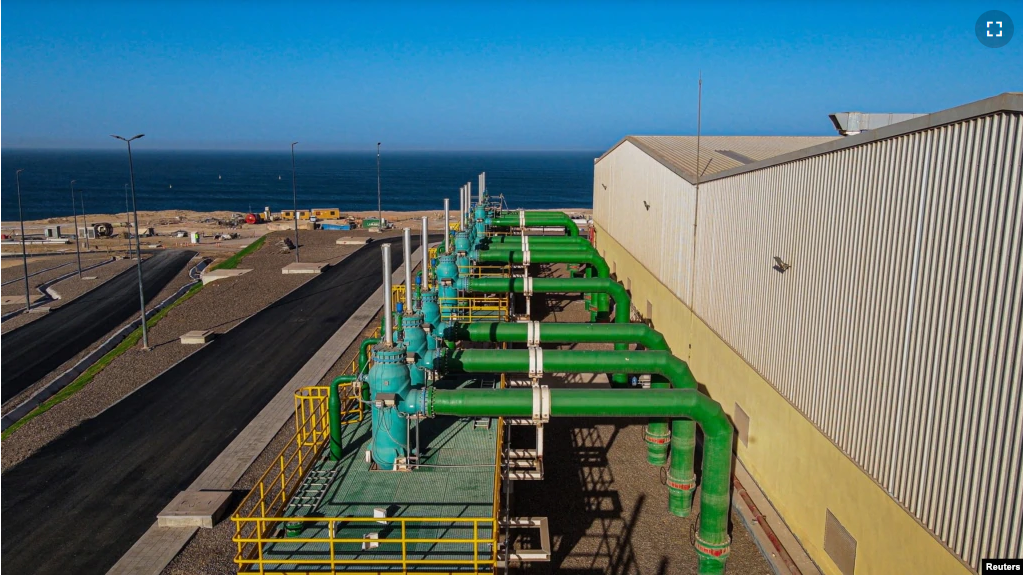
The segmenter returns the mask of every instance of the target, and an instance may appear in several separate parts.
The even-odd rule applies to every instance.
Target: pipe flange
[[[531,255],[529,249],[523,249],[522,254],[522,265],[529,266],[531,262]]]
[[[698,554],[710,558],[721,560],[723,561],[729,555],[730,549],[730,538],[725,534],[726,542],[719,544],[714,544],[704,541],[697,536],[694,543],[694,547]]]
[[[529,297],[533,295],[533,278],[527,276],[522,278],[523,280],[523,295]]]
[[[686,491],[693,491],[696,487],[696,478],[695,474],[690,478],[686,480],[674,480],[669,471],[666,481],[666,485],[670,488]]]
[[[424,407],[423,412],[426,417],[434,417],[435,412],[434,407],[434,392],[435,390],[431,385],[422,390],[424,397],[423,404],[424,402]]]
[[[646,430],[644,437],[645,441],[652,444],[665,445],[669,443],[671,439],[671,435],[670,433],[662,435],[660,434],[653,434]]]

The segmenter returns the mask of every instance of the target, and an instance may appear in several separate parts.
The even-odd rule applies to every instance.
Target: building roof
[[[702,136],[700,145],[701,182],[714,180],[855,146],[973,118],[1001,112],[1018,113],[1023,112],[1023,92],[1008,92],[982,100],[849,136],[803,137],[771,136]],[[696,136],[627,136],[595,161],[601,160],[624,142],[630,142],[659,162],[691,183],[696,183]]]
[[[700,140],[699,161],[701,165],[700,180],[720,172],[834,140],[841,136],[814,137],[752,136],[702,136]],[[695,181],[697,158],[697,138],[693,136],[629,136],[624,139],[635,145],[649,155],[691,181]]]

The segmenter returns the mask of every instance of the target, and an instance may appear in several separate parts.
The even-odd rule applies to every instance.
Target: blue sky
[[[687,3],[521,2],[386,3],[280,2],[6,2],[2,13],[1,70],[2,147],[112,147],[109,133],[147,133],[144,145],[152,149],[272,149],[298,139],[306,149],[371,149],[380,140],[391,150],[605,149],[626,134],[695,134],[697,78],[701,69],[704,77],[704,134],[823,135],[834,133],[826,115],[834,111],[931,112],[1023,87],[1023,32],[1002,49],[985,48],[974,37],[974,22],[986,9],[1002,9],[1023,26],[1023,1],[994,3],[968,2],[711,2]]]

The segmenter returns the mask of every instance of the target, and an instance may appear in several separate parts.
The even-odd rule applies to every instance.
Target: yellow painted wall
[[[597,225],[596,246],[625,286],[630,278],[634,306],[644,315],[650,301],[653,327],[664,335],[676,356],[688,360],[695,375],[730,416],[737,402],[750,418],[748,447],[736,441],[738,456],[823,573],[841,575],[823,548],[826,510],[830,510],[857,541],[856,574],[956,574],[973,572],[817,429],[750,366],[604,230]]]

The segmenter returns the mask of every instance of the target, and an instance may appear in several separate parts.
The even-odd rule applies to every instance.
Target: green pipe
[[[529,250],[529,262],[539,264],[583,264],[592,267],[599,278],[610,278],[610,269],[606,262],[595,249],[589,248],[585,250],[563,249],[542,249],[538,251]],[[499,250],[485,250],[477,253],[477,260],[482,263],[499,263],[524,264],[527,252],[514,250],[509,251]],[[603,294],[595,294],[597,312],[606,312],[608,304]]]
[[[667,351],[609,351],[544,350],[542,371],[558,373],[613,373],[617,374],[638,373],[660,375],[668,381],[651,381],[652,390],[670,388],[695,390],[699,386],[688,365]],[[443,369],[449,372],[485,373],[529,372],[530,367],[530,350],[463,350],[443,358]],[[687,462],[673,460],[673,467],[669,475],[675,479],[669,490],[672,511],[684,516],[689,514],[695,483],[691,452]],[[667,462],[669,443],[674,435],[669,432],[667,419],[655,418],[650,421],[645,432],[649,462],[654,465],[663,465]],[[695,446],[695,425],[689,421],[672,424],[680,446],[686,445]]]
[[[565,214],[561,212],[524,212],[524,221],[526,226],[535,227],[562,227],[566,230],[566,235],[575,237],[579,236],[578,226]],[[510,212],[510,213],[490,219],[490,225],[506,227],[515,227],[520,226],[520,212]]]
[[[615,343],[626,349],[628,344],[636,343],[648,350],[670,352],[669,348],[662,334],[644,324],[541,323],[537,323],[540,343]],[[469,324],[456,324],[443,335],[447,339],[458,341],[527,343],[529,328],[527,323],[511,322],[478,322]],[[653,465],[664,465],[668,459],[668,443],[671,439],[668,420],[656,419],[649,422],[645,434],[648,450],[648,462]],[[696,387],[696,382],[686,364],[669,355],[670,361],[675,360],[682,365],[673,365],[674,375],[685,384],[678,387]],[[693,482],[692,464],[690,460],[688,475],[684,467],[675,471],[675,484],[686,485]],[[627,374],[614,374],[613,381],[621,385],[627,383]],[[680,441],[694,441],[694,432],[689,430],[680,437]],[[669,387],[664,381],[652,380],[651,388]],[[691,509],[691,497],[685,496],[679,501],[680,509],[688,502]],[[685,491],[692,491],[692,486]],[[687,507],[684,516],[688,515]]]
[[[536,293],[597,293],[609,295],[615,302],[615,310],[614,323],[619,324],[628,324],[631,301],[628,293],[621,284],[608,278],[532,278],[532,290]],[[466,289],[473,292],[490,293],[524,293],[525,280],[521,278],[474,278],[469,280]],[[614,377],[611,383],[616,387],[623,387],[627,385],[627,375],[621,374]],[[626,350],[627,346],[615,343],[615,350]],[[602,315],[609,313],[605,310]]]
[[[573,246],[593,246],[586,237],[578,236],[553,236],[527,235],[529,247],[536,246],[560,245]],[[502,246],[522,246],[524,236],[518,235],[502,235],[489,238],[489,247]]]
[[[338,389],[340,383],[351,383],[357,380],[357,376],[353,375],[342,375],[334,379],[329,387],[328,400],[328,415],[330,438],[330,459],[335,461],[340,459],[342,455],[342,448],[341,446],[343,425],[341,421],[341,411],[342,403]]]
[[[695,390],[610,390],[550,389],[550,417],[662,417],[693,420],[702,428],[704,435],[703,475],[700,502],[701,510],[695,546],[699,559],[698,574],[713,575],[723,573],[730,546],[728,527],[731,480],[732,439],[733,429],[720,404]],[[532,417],[534,403],[532,389],[473,389],[443,390],[429,388],[416,396],[416,408],[430,417],[441,415],[464,417]],[[673,452],[672,459],[685,457],[680,453]]]
[[[532,292],[537,293],[599,293],[608,295],[615,301],[615,310],[614,323],[625,324],[629,323],[629,312],[631,305],[631,300],[628,293],[623,286],[617,282],[608,278],[532,278]],[[463,288],[468,291],[480,293],[523,293],[525,285],[524,278],[470,278]]]
[[[661,333],[644,324],[633,323],[627,324],[559,323],[538,323],[540,332],[538,340],[542,343],[616,343],[627,344],[636,343],[647,350],[660,351],[670,351],[667,342]],[[456,324],[444,334],[446,339],[465,340],[476,342],[500,342],[523,343],[527,342],[529,328],[528,324],[519,322],[478,322],[466,324]]]
[[[369,359],[369,352],[371,347],[379,343],[380,338],[367,338],[361,343],[358,359],[358,374],[363,374],[368,363]]]

